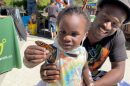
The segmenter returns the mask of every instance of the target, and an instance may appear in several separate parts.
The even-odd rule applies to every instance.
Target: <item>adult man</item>
[[[125,39],[123,33],[119,28],[122,24],[125,24],[129,22],[130,20],[130,16],[129,18],[130,12],[130,4],[128,0],[100,0],[98,3],[98,7],[96,17],[90,28],[89,33],[88,31],[88,36],[84,42],[84,46],[85,46],[89,56],[88,61],[89,67],[92,73],[94,80],[95,80],[94,85],[95,86],[112,86],[116,84],[121,81],[124,75],[125,65],[125,61],[127,58],[125,46]],[[60,78],[59,75],[60,71],[56,70],[56,66],[52,64],[48,65],[43,65],[41,69],[41,75],[42,79],[48,82],[53,82]],[[104,73],[98,71],[98,70],[102,65],[106,59],[108,57],[109,57],[111,64],[111,70],[107,73],[104,72]],[[100,75],[98,78],[97,76],[100,74]],[[50,70],[47,70],[45,69],[49,69]],[[35,61],[35,59],[32,60]],[[39,60],[40,62],[40,59]],[[102,76],[104,77],[101,77]]]
[[[48,19],[49,23],[48,21],[48,27],[51,33],[52,38],[55,38],[56,36],[56,25],[57,17],[59,10],[59,9],[55,4],[55,0],[51,0],[50,3],[50,4],[46,9],[47,14],[48,12]]]
[[[96,80],[94,84],[96,85],[94,86],[111,86],[117,83],[122,79],[124,75],[125,65],[125,61],[127,57],[126,54],[125,43],[125,39],[122,31],[119,29],[120,27],[123,23],[126,24],[130,19],[129,15],[130,13],[130,7],[129,9],[130,3],[127,1],[129,0],[101,0],[98,2],[97,9],[98,7],[96,17],[90,28],[90,30],[88,34],[88,38],[84,41],[84,46],[85,46],[87,51],[88,51],[89,56],[88,61],[89,67],[92,73],[94,81],[95,80]],[[109,57],[111,64],[111,70],[107,73],[99,71],[97,73],[97,71],[102,65],[108,56],[110,56]],[[90,45],[85,45],[88,44]],[[101,77],[102,76],[104,77]]]

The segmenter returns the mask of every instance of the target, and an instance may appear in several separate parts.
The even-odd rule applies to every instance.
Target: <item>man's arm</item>
[[[121,80],[122,80],[123,76],[124,78],[125,68],[125,61],[121,61],[119,62],[113,62],[111,63],[112,67],[110,71],[99,80],[98,80],[94,82],[94,86],[112,86],[116,84]]]
[[[111,70],[107,73],[99,80],[98,79],[95,83],[95,86],[114,86],[112,85],[116,84],[123,78],[125,70],[125,61],[127,58],[125,44],[125,38],[123,33],[119,28],[116,33],[110,44],[112,45],[110,45],[111,47],[109,57],[109,58],[111,62]]]

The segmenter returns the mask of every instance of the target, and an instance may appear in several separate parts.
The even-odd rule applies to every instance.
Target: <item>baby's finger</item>
[[[33,49],[42,51],[46,52],[45,51],[48,53],[50,52],[45,48],[40,46],[34,45],[35,46],[30,46],[29,49]]]
[[[60,73],[60,71],[58,70],[44,70],[44,71],[41,71],[41,75],[44,76],[44,72],[45,71],[46,71],[46,75],[49,76],[53,75],[51,76],[55,75],[59,75]]]
[[[50,52],[46,49],[42,47],[34,45],[27,47],[24,53],[25,54],[31,54],[35,53],[33,54],[38,53],[35,51],[39,51],[39,53],[45,52],[48,53]]]
[[[25,55],[29,55],[27,54],[34,55],[39,55],[42,54],[40,55],[44,54],[44,52],[39,50],[35,50],[31,49],[33,50],[29,49],[31,50],[26,50],[24,54]]]
[[[44,79],[42,80],[49,83],[53,83],[57,81],[58,80],[52,79]]]
[[[37,60],[32,60],[29,62],[36,63],[40,63],[46,60],[42,59],[39,59]]]
[[[29,60],[34,60],[41,59],[45,60],[50,57],[47,55],[43,55],[45,54],[41,55],[26,55],[26,59]]]
[[[42,51],[43,49],[44,48],[36,45],[30,45],[32,46],[28,46],[27,49],[33,49]]]
[[[41,66],[41,70],[57,70],[57,65],[55,64],[44,64]]]
[[[42,76],[40,77],[44,80],[59,80],[60,78],[60,76],[58,75],[55,75],[51,76]]]

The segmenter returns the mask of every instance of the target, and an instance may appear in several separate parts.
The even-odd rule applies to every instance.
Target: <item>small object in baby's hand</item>
[[[55,46],[54,48],[54,46],[50,44],[46,44],[45,42],[39,41],[35,41],[35,42],[37,45],[47,49],[47,51],[48,49],[50,53],[51,53],[49,58],[47,60],[48,63],[55,63],[57,54],[57,50]]]

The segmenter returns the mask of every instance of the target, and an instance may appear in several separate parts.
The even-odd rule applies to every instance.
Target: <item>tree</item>
[[[6,6],[13,6],[13,0],[4,0],[6,4]]]
[[[43,10],[50,2],[50,0],[38,0],[37,3],[38,9]]]

